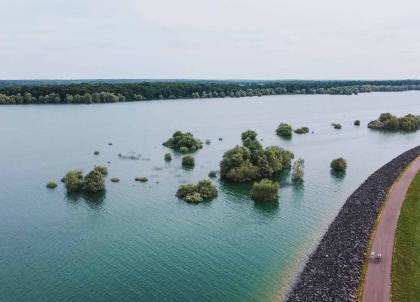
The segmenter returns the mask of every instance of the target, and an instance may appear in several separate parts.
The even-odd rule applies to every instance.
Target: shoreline
[[[318,245],[308,257],[303,269],[297,276],[292,287],[286,297],[286,301],[356,301],[359,285],[372,232],[378,216],[390,189],[403,170],[420,154],[420,145],[401,154],[380,168],[372,174],[350,195],[333,221],[329,226]]]

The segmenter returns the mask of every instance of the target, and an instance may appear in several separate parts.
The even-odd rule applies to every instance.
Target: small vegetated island
[[[420,115],[408,114],[402,117],[397,117],[389,113],[382,113],[377,120],[369,122],[367,127],[373,129],[377,130],[390,131],[400,131],[407,132],[416,131],[420,129]]]
[[[293,153],[277,146],[271,146],[263,148],[257,139],[257,133],[252,130],[248,130],[242,133],[242,146],[237,146],[232,149],[225,152],[222,160],[220,163],[220,175],[222,179],[237,182],[246,182],[270,177],[273,175],[291,167],[291,161],[294,157]]]
[[[200,98],[245,97],[254,97],[266,95],[303,94],[353,95],[360,93],[395,91],[420,90],[420,80],[372,81],[315,81],[295,80],[273,81],[231,81],[189,80],[156,81],[138,80],[62,80],[38,80],[24,80],[22,81],[0,81],[0,104],[76,104],[109,103],[135,101],[167,99]]]
[[[251,198],[256,201],[264,201],[262,202],[276,201],[278,198],[278,192],[280,187],[278,183],[274,181],[272,181],[268,179],[262,179],[261,181],[257,182],[254,183],[251,190]]]
[[[67,173],[62,179],[66,188],[68,193],[77,193],[81,192],[88,193],[93,193],[100,192],[105,190],[105,180],[104,176],[108,174],[106,167],[98,166],[94,166],[96,167],[87,174],[88,175],[83,176],[83,172],[80,170],[72,170]]]
[[[276,134],[281,137],[288,138],[290,138],[291,137],[293,132],[292,127],[292,126],[286,123],[282,123],[277,127],[276,132]]]
[[[185,184],[180,186],[177,191],[176,194],[177,197],[189,203],[197,203],[215,198],[218,194],[217,189],[210,180],[203,180],[195,184]]]
[[[338,172],[344,172],[347,168],[347,162],[344,158],[340,157],[333,160],[332,161],[330,164],[330,167],[333,171]]]
[[[167,141],[162,144],[167,147],[175,150],[179,152],[184,153],[194,152],[203,147],[203,144],[201,140],[194,138],[193,134],[189,132],[184,133],[180,131],[176,131]]]

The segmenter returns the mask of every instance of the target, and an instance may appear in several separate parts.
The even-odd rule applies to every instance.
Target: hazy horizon
[[[164,0],[146,1],[124,0],[120,1],[78,0],[70,2],[62,0],[41,0],[37,1],[19,0],[0,0],[2,7],[0,14],[0,79],[8,80],[51,79],[139,79],[284,80],[292,79],[323,80],[365,80],[420,79],[420,37],[417,32],[420,27],[420,4],[413,0],[403,0],[399,2],[374,0],[366,1],[359,0],[343,3],[331,0],[312,2],[300,0],[263,0],[259,1],[243,0],[222,1],[182,0],[172,1]]]

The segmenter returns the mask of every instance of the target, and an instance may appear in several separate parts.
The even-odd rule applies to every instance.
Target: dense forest
[[[259,96],[267,95],[290,94],[316,94],[349,95],[379,91],[383,92],[394,91],[420,90],[420,80],[376,81],[304,81],[300,80],[270,81],[221,81],[199,80],[111,80],[67,81],[54,81],[0,81],[0,104],[73,104],[106,103],[163,99],[203,98]]]

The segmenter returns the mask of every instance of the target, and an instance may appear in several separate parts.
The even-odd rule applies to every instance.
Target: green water
[[[0,112],[0,301],[269,301],[282,297],[309,253],[348,196],[368,175],[400,153],[420,143],[420,132],[407,134],[385,134],[367,129],[365,124],[386,110],[395,114],[420,113],[420,92],[377,93],[354,96],[299,95],[256,98],[160,101],[99,105],[83,105],[1,106]],[[264,145],[277,144],[292,150],[296,156],[305,158],[305,181],[303,186],[292,186],[286,174],[282,176],[279,202],[262,205],[256,204],[248,198],[249,185],[229,185],[218,182],[219,196],[213,201],[197,205],[185,204],[174,196],[179,184],[206,178],[209,171],[216,169],[224,151],[240,142],[240,133],[249,128],[256,130]],[[98,198],[68,198],[59,180],[69,169],[80,168],[87,171],[96,164],[108,165],[107,192]],[[201,139],[211,139],[212,143],[196,153],[196,168],[188,171],[182,169],[179,155],[175,155],[171,163],[165,163],[162,156],[169,151],[160,144],[176,130],[189,131]],[[273,131],[282,120],[297,126],[308,126],[315,134],[295,135],[288,141],[278,138]],[[346,175],[340,179],[330,174],[329,165],[331,158],[345,156],[349,165]],[[141,152],[142,160],[134,161],[118,159],[118,153]],[[50,179],[60,184],[54,191],[44,187]],[[135,183],[135,176],[148,176],[149,183]],[[329,125],[333,122],[342,123],[343,130],[335,130]],[[121,183],[110,183],[109,178],[115,176],[121,178]],[[362,127],[353,126],[354,119],[361,119]],[[101,152],[99,156],[93,156],[94,149]]]

